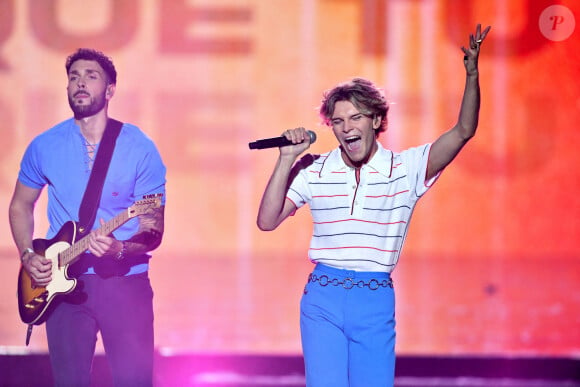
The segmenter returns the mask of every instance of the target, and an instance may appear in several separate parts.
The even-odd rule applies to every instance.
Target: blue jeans
[[[81,275],[75,291],[69,295],[63,296],[49,316],[46,325],[49,351],[55,386],[90,386],[90,373],[97,340],[97,332],[100,332],[115,386],[151,386],[153,377],[154,338],[153,331],[153,293],[147,273],[126,276],[118,276],[105,279],[93,274]]]
[[[359,272],[336,269],[318,263],[305,288],[301,301],[300,324],[306,375],[306,386],[311,387],[375,387],[392,387],[394,383],[395,353],[395,296],[389,274],[380,272]]]

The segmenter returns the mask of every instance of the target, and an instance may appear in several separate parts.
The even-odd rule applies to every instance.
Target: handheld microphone
[[[288,140],[284,135],[279,137],[263,139],[252,142],[248,144],[250,149],[262,149],[275,148],[284,146],[293,145],[292,141]],[[313,144],[316,140],[316,133],[310,130],[306,132],[310,138],[310,144]]]

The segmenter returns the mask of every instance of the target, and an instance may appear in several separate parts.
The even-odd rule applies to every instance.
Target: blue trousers
[[[395,353],[395,297],[389,274],[380,272],[359,272],[336,269],[318,263],[310,276],[301,300],[300,324],[303,353],[305,362],[306,382],[307,387],[392,387],[394,383]]]
[[[154,346],[152,291],[147,273],[104,279],[95,274],[80,275],[77,289],[69,295],[63,296],[46,321],[46,327],[49,351],[55,386],[73,386],[77,387],[90,386],[90,373],[97,340],[97,332],[100,332],[115,386],[152,386]]]

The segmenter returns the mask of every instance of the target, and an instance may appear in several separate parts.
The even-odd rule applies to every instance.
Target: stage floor
[[[580,386],[580,359],[554,358],[520,358],[480,357],[398,356],[395,386],[474,386],[497,387],[549,387]],[[243,387],[284,386],[291,387],[304,386],[304,369],[302,359],[299,355],[246,355],[202,354],[163,355],[159,352],[156,357],[155,370],[155,387]],[[0,386],[13,387],[27,386],[40,387],[53,385],[48,354],[28,354],[24,355],[0,355]],[[107,362],[103,355],[96,355],[93,367],[93,386],[98,387],[112,386]]]
[[[551,258],[547,269],[545,260],[505,258],[425,257],[407,256],[394,275],[397,294],[397,354],[396,386],[443,386],[540,387],[580,386],[580,266],[580,260],[569,258]],[[197,257],[159,254],[152,261],[151,277],[155,293],[155,324],[157,349],[155,375],[155,387],[304,386],[304,372],[300,349],[298,303],[311,263],[287,257],[255,257],[245,260],[234,257]],[[35,328],[29,348],[24,346],[26,327],[19,319],[15,297],[18,262],[8,251],[0,251],[1,293],[10,296],[0,298],[0,387],[25,386],[40,387],[52,385],[44,325]],[[94,364],[94,386],[106,387],[112,384],[104,355],[97,355]]]

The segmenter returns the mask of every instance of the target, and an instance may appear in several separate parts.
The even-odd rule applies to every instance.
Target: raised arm
[[[449,130],[440,136],[433,144],[430,152],[427,169],[426,180],[430,180],[445,168],[456,156],[463,147],[475,134],[478,122],[480,103],[480,93],[478,63],[478,58],[481,46],[487,35],[491,27],[487,27],[481,32],[481,25],[478,23],[475,34],[470,34],[469,41],[469,48],[461,47],[464,54],[464,66],[466,70],[466,82],[457,123]]]
[[[296,128],[296,129],[284,131],[284,135],[296,145],[279,147],[280,153],[276,165],[263,194],[258,213],[257,220],[257,224],[260,229],[264,231],[271,231],[278,227],[295,209],[294,204],[285,198],[291,182],[292,173],[292,169],[298,156],[310,146],[308,134],[304,128]]]

